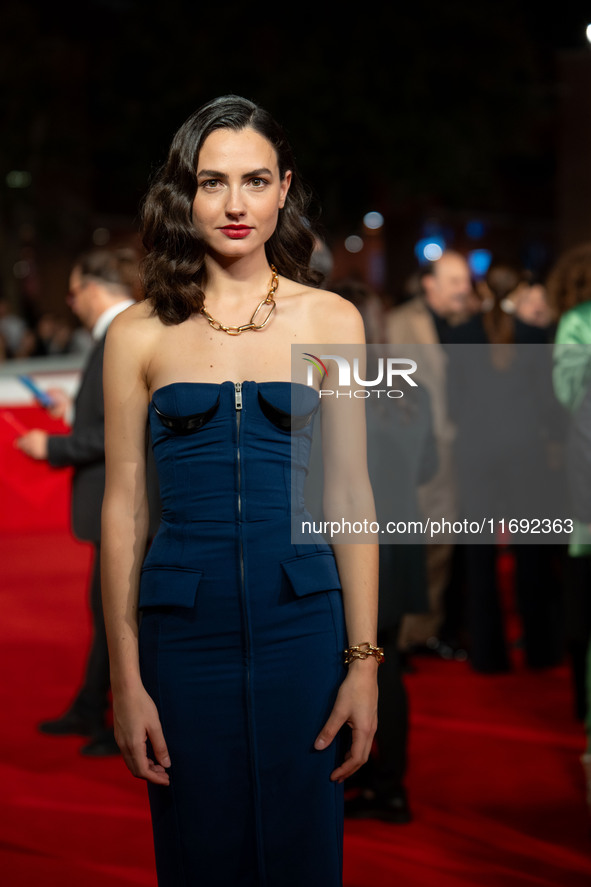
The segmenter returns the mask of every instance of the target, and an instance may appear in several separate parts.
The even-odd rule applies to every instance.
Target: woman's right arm
[[[149,330],[141,307],[137,306],[114,319],[107,335],[104,366],[106,484],[102,512],[101,566],[104,615],[109,648],[115,736],[128,768],[136,776],[157,784],[168,785],[169,777],[165,770],[170,762],[156,706],[145,690],[140,676],[138,646],[138,596],[140,572],[148,537],[148,511],[145,477],[145,433],[149,395],[146,373],[151,350]],[[146,739],[151,742],[156,760],[148,758]]]

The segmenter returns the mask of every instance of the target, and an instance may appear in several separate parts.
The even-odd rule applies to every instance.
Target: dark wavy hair
[[[547,290],[550,303],[559,317],[577,305],[591,300],[591,241],[571,248],[561,254],[550,271],[547,280]]]
[[[192,206],[197,188],[196,176],[199,152],[206,138],[216,129],[229,129],[238,132],[249,126],[269,141],[276,151],[280,176],[284,177],[287,170],[292,170],[291,184],[284,206],[280,211],[275,231],[265,246],[267,258],[281,274],[303,284],[318,285],[318,276],[309,266],[315,243],[314,234],[307,216],[309,195],[298,175],[291,149],[282,130],[269,113],[248,100],[233,94],[214,99],[200,108],[187,119],[174,136],[167,160],[155,178],[146,196],[142,210],[142,235],[147,254],[142,263],[142,277],[145,294],[151,299],[154,311],[165,324],[178,324],[200,310],[204,300],[205,250],[192,223]]]

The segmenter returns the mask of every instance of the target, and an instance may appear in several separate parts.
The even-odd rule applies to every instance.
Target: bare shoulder
[[[139,346],[144,342],[148,345],[158,336],[162,323],[152,310],[149,300],[143,300],[130,306],[116,316],[110,325],[107,335],[107,340],[111,342],[116,341],[126,341]]]
[[[361,315],[357,308],[348,300],[333,292],[322,290],[315,290],[316,300],[314,306],[315,323],[318,329],[318,340],[327,343],[356,343],[365,341],[364,323]]]
[[[153,310],[148,299],[130,306],[115,317],[109,327],[105,345],[105,363],[107,370],[118,376],[121,385],[125,378],[129,384],[134,384],[134,380],[142,380],[142,385],[146,387],[153,358],[159,351],[164,326]]]
[[[307,341],[316,341],[326,343],[355,343],[364,341],[364,322],[358,310],[350,301],[331,291],[307,287],[292,283],[293,289],[288,294],[293,296],[297,303],[296,308],[298,317],[307,330]]]
[[[145,299],[131,305],[115,317],[111,326],[131,327],[144,322],[157,319],[154,313],[149,299]]]

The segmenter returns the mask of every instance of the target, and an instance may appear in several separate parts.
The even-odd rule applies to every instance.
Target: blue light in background
[[[482,278],[487,272],[490,266],[492,259],[492,253],[486,249],[478,249],[470,252],[467,257],[470,269],[476,278]]]
[[[446,246],[445,241],[441,235],[436,234],[431,236],[421,238],[415,245],[414,252],[420,264],[423,265],[436,260],[440,258]]]

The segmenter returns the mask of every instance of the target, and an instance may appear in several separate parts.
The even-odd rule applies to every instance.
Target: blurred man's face
[[[445,254],[435,263],[433,274],[424,277],[423,284],[428,304],[436,313],[445,318],[449,318],[466,313],[468,308],[468,301],[472,288],[468,264],[461,256]]]
[[[74,268],[70,276],[69,285],[69,292],[66,300],[71,310],[87,329],[92,328],[94,321],[94,303],[92,289],[92,281],[83,278],[78,268]]]

